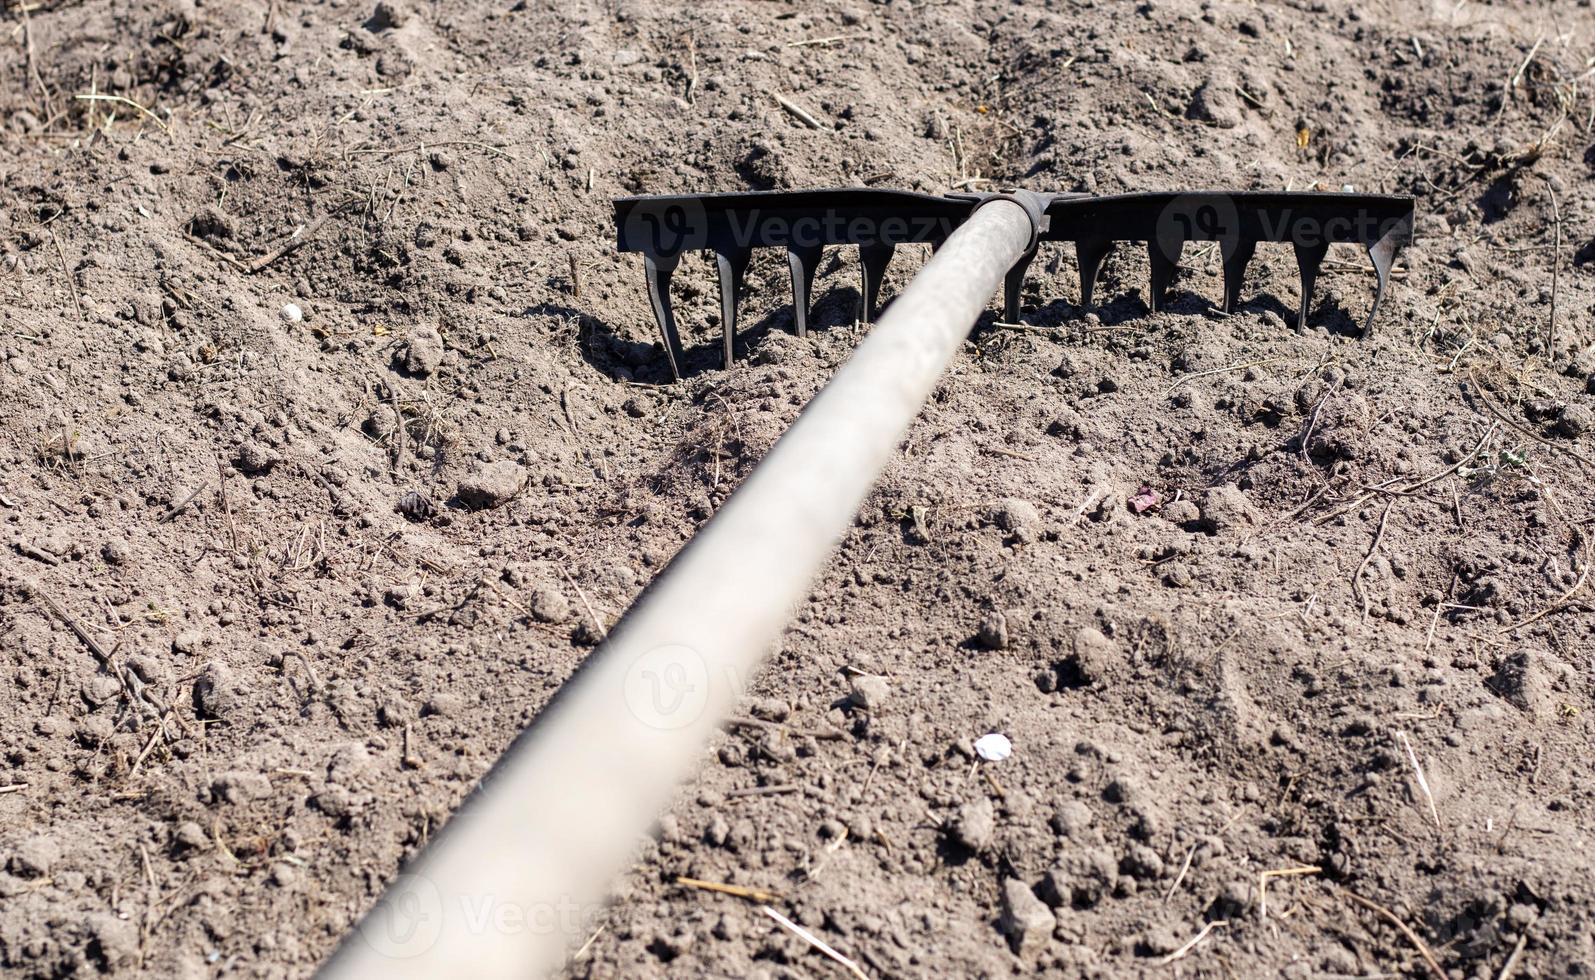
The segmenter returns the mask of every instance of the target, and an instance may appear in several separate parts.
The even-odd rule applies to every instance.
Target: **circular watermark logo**
[[[708,248],[709,232],[707,213],[700,199],[692,197],[665,197],[640,200],[628,211],[621,225],[621,241],[631,248],[655,255],[668,256]]]
[[[633,662],[625,675],[624,695],[629,711],[643,723],[658,729],[677,729],[692,723],[700,716],[708,703],[710,679],[706,663],[696,651],[684,645],[667,645],[647,650]]]
[[[1218,193],[1177,194],[1159,213],[1156,227],[1157,241],[1171,245],[1180,242],[1205,241],[1231,241],[1239,238],[1241,229],[1239,213],[1234,200],[1230,195]]]
[[[411,874],[401,874],[393,882],[378,902],[359,924],[357,931],[362,940],[381,956],[396,959],[407,959],[421,955],[430,950],[440,937],[444,923],[444,910],[442,898],[436,886],[427,878]]]

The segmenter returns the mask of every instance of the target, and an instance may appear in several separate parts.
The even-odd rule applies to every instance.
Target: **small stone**
[[[1215,899],[1209,909],[1209,917],[1217,919],[1236,919],[1246,913],[1252,903],[1252,887],[1249,882],[1242,880],[1234,880],[1227,884]]]
[[[849,700],[855,706],[872,714],[877,713],[882,709],[890,696],[890,686],[884,677],[872,674],[860,674],[851,678],[850,685]]]
[[[196,653],[204,642],[204,635],[199,630],[185,630],[177,633],[172,640],[171,647],[174,653],[189,655]]]
[[[245,803],[270,797],[272,793],[272,786],[269,779],[263,773],[248,771],[231,771],[220,774],[213,780],[211,788],[214,795],[225,803]]]
[[[720,847],[725,845],[730,835],[731,829],[729,822],[720,814],[716,813],[712,817],[704,832],[704,841],[712,846]]]
[[[195,680],[192,690],[192,701],[198,716],[204,719],[216,719],[225,716],[238,703],[238,690],[233,672],[227,664],[219,661],[211,661],[205,665],[199,677]]]
[[[476,465],[471,472],[461,479],[456,491],[461,502],[472,509],[485,509],[501,506],[515,497],[527,483],[527,473],[525,468],[514,462],[501,460]]]
[[[267,447],[253,440],[247,440],[239,446],[235,456],[235,462],[240,472],[250,475],[262,474],[270,470],[277,462],[278,456]]]
[[[1117,865],[1111,852],[1105,846],[1074,851],[1066,855],[1060,864],[1047,872],[1040,886],[1041,897],[1049,904],[1058,907],[1089,908],[1095,905],[1114,888],[1117,878]]]
[[[1120,869],[1131,876],[1146,880],[1154,880],[1162,877],[1165,870],[1165,863],[1160,855],[1151,848],[1142,843],[1131,847],[1120,861]]]
[[[346,787],[334,784],[312,797],[310,803],[314,808],[330,818],[339,820],[349,817],[359,808],[355,798]]]
[[[751,715],[756,718],[777,723],[786,721],[791,715],[791,705],[785,700],[778,698],[761,698],[751,704],[749,710]]]
[[[1030,957],[1049,942],[1057,920],[1050,908],[1038,898],[1028,884],[1018,878],[1008,878],[1002,884],[1002,915],[998,927],[1008,937],[1012,950],[1022,958]]]
[[[530,599],[529,607],[534,618],[541,622],[552,624],[560,624],[569,620],[572,612],[571,604],[562,593],[551,588],[540,587],[533,590]]]
[[[60,845],[50,837],[36,836],[25,841],[12,853],[9,863],[11,872],[19,877],[28,878],[40,878],[48,875],[61,857]]]
[[[210,839],[199,823],[192,821],[186,821],[179,824],[174,830],[172,836],[172,845],[175,852],[197,851],[204,850],[210,847],[211,843]]]
[[[411,490],[401,496],[396,506],[397,511],[407,519],[413,521],[422,521],[432,516],[436,509],[435,504],[424,494],[417,491]]]
[[[107,912],[91,913],[84,921],[84,931],[90,938],[90,946],[95,952],[96,970],[107,974],[117,972],[120,968],[136,963],[140,948],[140,939],[134,923]]]
[[[1216,533],[1221,533],[1256,524],[1256,518],[1250,503],[1240,489],[1233,484],[1221,484],[1208,490],[1204,496],[1201,508],[1201,517],[1206,528]]]
[[[1128,806],[1138,804],[1146,799],[1146,790],[1139,780],[1131,776],[1118,776],[1109,781],[1104,790],[1103,796],[1108,802]]]
[[[1165,585],[1174,588],[1189,588],[1195,581],[1195,574],[1187,563],[1175,561],[1168,564],[1165,568],[1165,572],[1162,579]]]
[[[1164,506],[1161,511],[1163,517],[1170,522],[1182,526],[1197,522],[1200,518],[1200,512],[1196,503],[1187,498],[1181,498]]]
[[[457,717],[463,709],[463,701],[457,695],[446,692],[441,692],[428,697],[423,704],[422,711],[423,717]]]
[[[405,6],[395,0],[384,0],[376,4],[372,14],[365,26],[370,32],[377,33],[402,27],[409,21],[409,13]]]
[[[1234,83],[1226,79],[1214,78],[1205,82],[1195,91],[1186,112],[1186,117],[1223,129],[1235,129],[1242,121],[1242,114]]]
[[[948,825],[948,831],[952,840],[971,852],[981,852],[990,846],[995,834],[995,810],[990,798],[983,797],[964,805],[956,812]]]
[[[444,344],[440,333],[436,327],[429,324],[419,324],[412,330],[407,343],[401,353],[401,365],[406,372],[417,377],[426,377],[436,372],[441,365],[444,352]]]
[[[1595,412],[1588,407],[1580,404],[1569,404],[1561,411],[1556,428],[1558,433],[1568,438],[1579,438],[1595,427]]]
[[[303,311],[299,306],[293,303],[287,303],[282,306],[279,311],[279,315],[282,320],[287,323],[300,323],[303,319]]]
[[[1036,507],[1028,501],[1018,498],[1006,498],[999,503],[992,513],[993,520],[1002,529],[1013,535],[1016,540],[1025,543],[1034,542],[1038,536],[1041,524],[1041,517]]]
[[[129,670],[145,685],[159,689],[166,687],[172,681],[172,673],[169,665],[163,660],[147,654],[135,654],[128,657],[125,662]]]
[[[1116,644],[1095,627],[1086,626],[1077,629],[1072,640],[1071,655],[1063,662],[1059,675],[1063,686],[1075,688],[1101,684],[1107,680],[1120,660]]]
[[[978,626],[975,638],[978,644],[988,649],[997,650],[1005,648],[1009,642],[1009,630],[1006,616],[1001,610],[991,610],[984,614]]]
[[[125,540],[117,538],[108,540],[103,544],[100,550],[101,557],[108,565],[117,566],[126,564],[131,556],[131,550]]]
[[[1169,924],[1163,923],[1152,927],[1143,932],[1135,944],[1136,954],[1143,956],[1165,956],[1180,948],[1186,941]]]
[[[1088,830],[1094,819],[1093,813],[1085,803],[1077,800],[1069,800],[1059,805],[1055,811],[1050,822],[1053,829],[1059,836],[1078,839]]]

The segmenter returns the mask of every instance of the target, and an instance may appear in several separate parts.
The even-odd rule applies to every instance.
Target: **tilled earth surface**
[[[1079,310],[1072,251],[1045,252],[1027,291],[1024,326],[977,329],[727,730],[591,929],[571,975],[841,976],[843,971],[743,899],[676,885],[678,875],[781,893],[773,905],[875,976],[1200,974],[1562,976],[1595,971],[1591,842],[1595,389],[1592,14],[1576,5],[1223,3],[670,3],[47,1],[4,5],[0,156],[0,964],[5,975],[307,976],[686,538],[708,518],[859,340],[855,257],[826,258],[816,336],[793,339],[781,256],[758,256],[740,364],[718,371],[712,262],[692,259],[676,278],[692,376],[669,385],[636,261],[614,254],[609,199],[627,193],[855,185],[925,189],[1343,188],[1415,195],[1419,225],[1370,339],[1350,337],[1372,297],[1365,255],[1335,252],[1305,330],[1295,330],[1295,262],[1265,245],[1236,315],[1217,314],[1218,256],[1194,248],[1168,310],[1146,313],[1144,258],[1125,248],[1106,267],[1097,311]],[[1012,739],[1012,758],[976,768],[971,741],[990,731]]]

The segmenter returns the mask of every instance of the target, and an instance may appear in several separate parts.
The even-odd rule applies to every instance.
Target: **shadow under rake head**
[[[1036,221],[1037,241],[1005,277],[1004,318],[1017,319],[1022,282],[1041,241],[1073,241],[1080,271],[1081,306],[1090,306],[1100,266],[1119,241],[1145,242],[1151,271],[1149,307],[1156,312],[1174,281],[1185,242],[1218,242],[1223,266],[1225,313],[1238,305],[1246,267],[1260,242],[1291,243],[1302,279],[1297,325],[1304,324],[1320,267],[1331,244],[1357,244],[1367,249],[1377,277],[1376,294],[1362,333],[1369,333],[1398,251],[1411,241],[1415,203],[1406,197],[1312,192],[1152,192],[1102,196],[1034,193],[934,195],[872,188],[815,190],[627,197],[614,201],[619,251],[643,253],[649,293],[673,376],[679,379],[685,370],[684,352],[670,301],[669,282],[682,254],[705,249],[716,254],[719,273],[724,364],[732,364],[743,281],[754,248],[785,247],[792,278],[794,325],[798,336],[807,335],[813,282],[825,246],[853,245],[859,249],[864,317],[872,321],[878,310],[881,281],[898,245],[920,243],[937,247],[981,204],[996,195],[1023,205]]]

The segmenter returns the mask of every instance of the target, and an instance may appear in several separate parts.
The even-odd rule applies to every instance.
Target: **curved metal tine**
[[[1223,313],[1233,314],[1240,301],[1240,294],[1243,287],[1246,267],[1255,254],[1257,242],[1251,239],[1237,238],[1220,243],[1222,257],[1224,286]]]
[[[1328,242],[1320,239],[1311,243],[1294,242],[1294,250],[1301,280],[1301,296],[1296,327],[1298,331],[1304,330],[1311,307],[1314,285],[1322,263],[1328,251]]]
[[[887,267],[892,259],[895,250],[893,244],[877,242],[859,245],[859,251],[862,274],[862,284],[863,318],[866,323],[873,323],[878,311],[878,300],[880,287]]]
[[[670,299],[669,284],[679,261],[679,254],[657,255],[644,254],[648,294],[663,340],[663,344],[673,379],[681,380],[685,366],[685,358]]]
[[[724,367],[730,368],[734,361],[734,346],[736,335],[738,305],[746,270],[751,258],[751,249],[741,248],[725,252],[716,252],[722,311]]]
[[[1020,313],[1020,299],[1025,276],[1037,253],[1033,250],[1019,259],[1006,275],[1004,282],[1004,305],[1003,316],[1004,322],[1017,323]]]
[[[788,246],[788,260],[792,281],[794,324],[795,335],[801,338],[807,336],[813,282],[823,253],[823,246],[817,244]]]
[[[1116,243],[1109,239],[1082,239],[1076,242],[1077,258],[1080,280],[1081,307],[1088,307],[1092,305],[1094,291],[1101,265],[1106,258],[1114,249]]]
[[[1369,255],[1377,276],[1376,294],[1367,319],[1362,329],[1362,336],[1368,336],[1371,332],[1373,323],[1386,289],[1395,260],[1401,247],[1410,237],[1410,219],[1403,219],[1392,227],[1378,240],[1369,247]]]
[[[1178,271],[1178,263],[1184,244],[1184,240],[1167,236],[1147,241],[1150,270],[1150,296],[1148,305],[1151,311],[1156,312],[1160,309]]]

